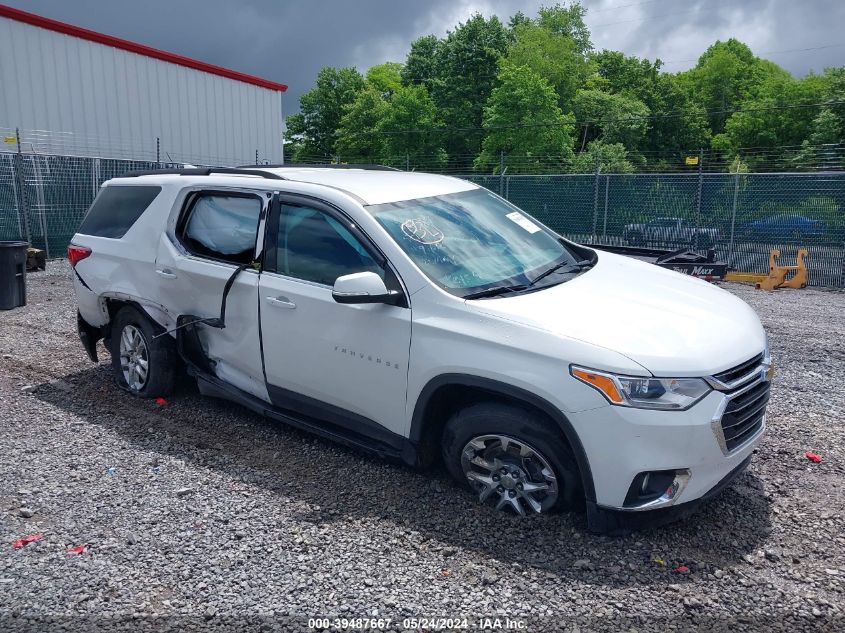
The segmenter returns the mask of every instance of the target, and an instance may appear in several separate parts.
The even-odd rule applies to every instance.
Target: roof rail
[[[252,169],[273,168],[291,168],[295,169],[312,168],[347,169],[355,169],[379,171],[402,171],[400,169],[388,166],[375,164],[335,163],[302,164],[296,163],[283,163],[281,164],[253,165],[246,165],[239,167]]]
[[[254,176],[275,180],[287,180],[280,175],[256,169],[216,167],[211,168],[191,168],[173,169],[143,170],[131,171],[119,177],[125,178],[128,177],[136,177],[150,175],[171,175],[194,176],[207,176],[215,174]]]

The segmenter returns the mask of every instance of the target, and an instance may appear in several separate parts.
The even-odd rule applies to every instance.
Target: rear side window
[[[82,222],[78,232],[87,235],[117,239],[122,238],[161,191],[161,187],[155,186],[110,186],[104,188],[100,191]]]
[[[252,195],[202,194],[195,198],[190,206],[181,237],[183,243],[189,251],[196,255],[238,264],[250,263],[254,256],[259,220],[262,207],[262,199]]]

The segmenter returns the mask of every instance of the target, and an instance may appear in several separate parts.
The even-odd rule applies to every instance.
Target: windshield
[[[562,279],[549,273],[554,269],[562,274],[569,273],[583,265],[582,257],[559,237],[502,199],[484,188],[470,191],[400,202],[368,206],[368,210],[426,275],[441,287],[458,296],[467,297],[486,291],[502,294],[507,291],[525,290],[542,277],[545,285],[559,283]]]

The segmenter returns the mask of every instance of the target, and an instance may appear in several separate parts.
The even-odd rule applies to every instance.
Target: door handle
[[[288,299],[289,298],[282,296],[277,297],[266,297],[267,302],[274,306],[287,309],[296,309],[296,304]]]
[[[176,279],[177,275],[169,270],[163,269],[157,269],[156,272],[158,275],[166,279]]]

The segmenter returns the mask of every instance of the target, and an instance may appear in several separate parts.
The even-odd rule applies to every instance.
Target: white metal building
[[[202,62],[0,5],[0,142],[0,151],[16,151],[18,129],[23,152],[222,165],[282,162],[282,95],[285,85]]]

